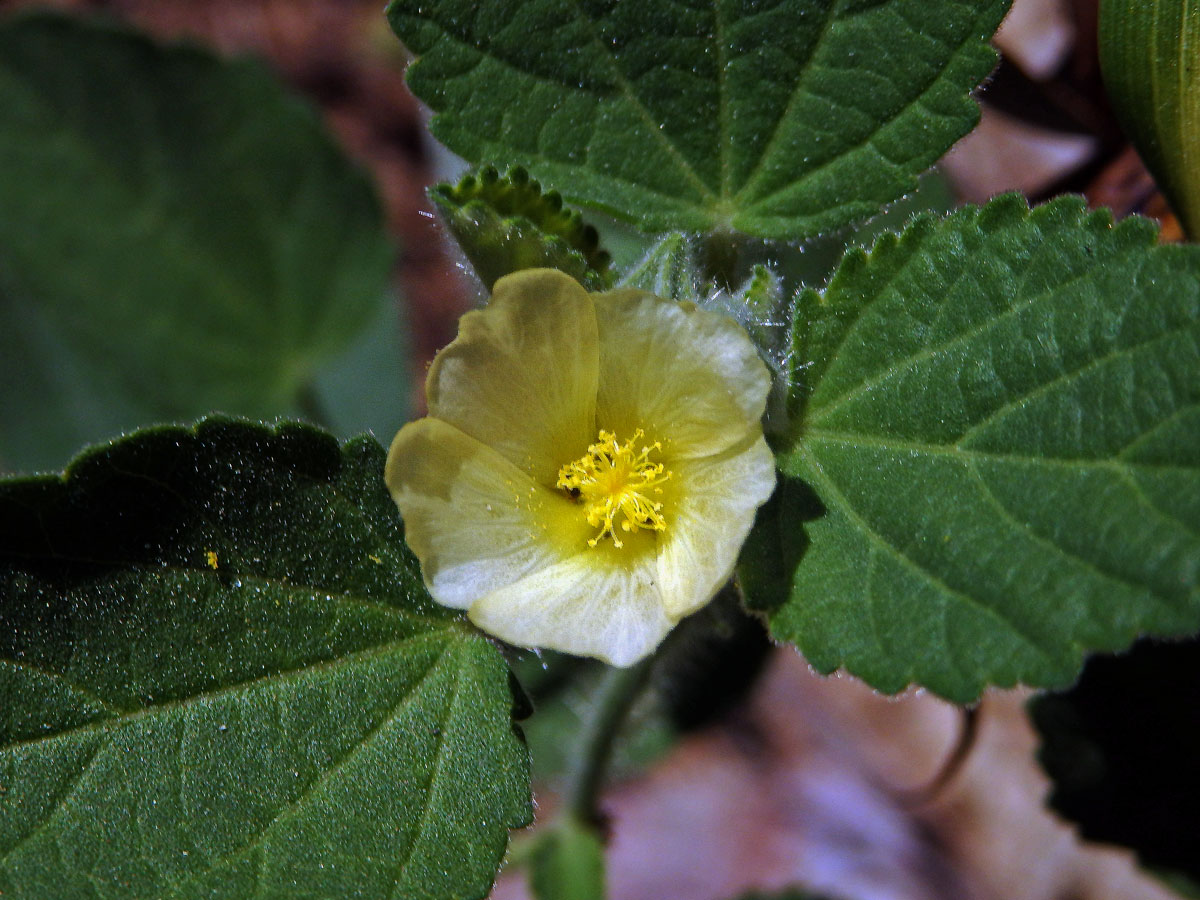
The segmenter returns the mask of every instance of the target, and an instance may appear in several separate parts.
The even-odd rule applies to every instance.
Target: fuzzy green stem
[[[651,656],[630,668],[611,668],[605,674],[594,695],[594,700],[581,734],[573,765],[568,776],[564,812],[583,823],[595,826],[601,820],[597,807],[598,795],[611,759],[617,736],[628,713],[646,686],[655,656]]]

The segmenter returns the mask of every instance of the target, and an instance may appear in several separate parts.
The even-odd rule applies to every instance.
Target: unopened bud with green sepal
[[[593,226],[584,222],[579,211],[564,206],[558,191],[543,192],[540,183],[531,179],[522,167],[511,167],[503,176],[491,165],[463,176],[457,185],[437,184],[429,194],[451,233],[488,290],[502,276],[528,268],[556,268],[572,276],[590,289],[599,290],[611,286],[609,254],[600,247],[599,235]]]

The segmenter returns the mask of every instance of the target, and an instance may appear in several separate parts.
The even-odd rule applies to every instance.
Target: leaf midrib
[[[197,880],[217,870],[227,863],[242,858],[260,846],[270,835],[276,826],[297,814],[305,802],[333,778],[388,725],[395,720],[397,713],[408,705],[413,698],[418,696],[422,687],[441,667],[451,643],[447,640],[447,645],[410,688],[389,710],[386,715],[339,759],[305,787],[295,799],[286,803],[271,821],[255,832],[252,839],[220,855],[207,867],[191,874],[183,881],[170,886],[170,890],[176,895]],[[461,672],[461,664],[456,671],[456,680]],[[413,840],[414,844],[420,834],[415,834]]]
[[[754,167],[746,176],[736,194],[731,199],[738,202],[750,191],[760,179],[763,168],[779,140],[783,125],[790,117],[794,107],[812,70],[813,64],[834,23],[838,18],[836,8],[836,0],[829,0],[820,34],[813,44],[812,52],[804,62],[798,74],[787,103],[774,125],[771,133]]]
[[[1167,599],[1147,584],[1069,549],[1047,537],[1017,517],[1008,505],[1004,503],[973,462],[966,466],[972,479],[982,492],[987,503],[992,506],[1003,520],[1038,544],[1058,555],[1072,560],[1106,580],[1120,584],[1154,600],[1164,609],[1173,610]],[[1131,628],[1127,636],[1131,640],[1136,630]]]
[[[956,597],[995,621],[1057,670],[1062,660],[1053,651],[1041,646],[1035,638],[1021,630],[1019,623],[1005,617],[999,610],[984,603],[977,598],[953,587],[905,553],[871,526],[842,492],[834,479],[825,472],[819,460],[805,447],[798,452],[807,464],[803,473],[825,489],[820,493],[847,518],[872,545],[897,561],[901,565],[945,595]],[[974,676],[970,691],[977,692],[982,682]]]
[[[297,681],[311,674],[335,669],[395,652],[404,648],[430,640],[442,640],[448,642],[453,639],[454,625],[444,624],[441,629],[427,631],[317,661],[306,663],[295,668],[278,670],[218,687],[203,690],[187,696],[155,703],[69,728],[50,734],[13,742],[0,747],[0,753],[49,742],[68,739],[84,733],[117,730],[138,721],[254,689],[272,683],[287,683]]]
[[[72,737],[85,732],[112,732],[149,715],[173,708],[186,708],[193,704],[252,687],[255,683],[268,680],[296,680],[304,675],[389,653],[417,640],[432,637],[446,637],[433,633],[427,633],[286,672],[272,675],[183,699],[162,704],[114,719],[103,720],[48,736],[15,743],[0,749],[0,754],[16,748]],[[337,763],[326,770],[294,800],[289,802],[256,836],[254,840],[220,856],[218,861],[204,870],[190,875],[184,885],[213,871],[236,854],[244,852],[266,837],[267,833],[290,811],[295,809],[360,750],[387,724],[394,719],[396,710],[406,704],[419,690],[444,657],[446,647],[416,682],[367,735],[350,749]],[[0,861],[8,860],[23,846],[50,826],[59,812],[107,745],[107,741],[101,740],[41,822],[18,840],[0,857]],[[171,888],[177,891],[182,885]]]
[[[462,686],[463,663],[460,659],[456,668],[454,684],[450,697],[438,725],[437,746],[434,763],[430,768],[430,776],[423,788],[424,804],[410,843],[403,857],[394,868],[390,881],[393,886],[390,896],[394,897],[401,878],[408,866],[420,840],[426,830],[430,813],[433,807],[433,796],[434,788],[440,781],[447,743],[447,724],[458,703]]]
[[[738,218],[756,215],[756,210],[785,192],[794,191],[833,165],[844,162],[852,153],[873,144],[879,134],[911,109],[920,105],[925,97],[942,79],[953,62],[957,60],[967,45],[981,43],[976,29],[969,32],[946,59],[944,63],[920,89],[889,118],[876,124],[874,128],[859,141],[847,147],[842,147],[836,155],[782,186],[765,194],[752,195],[753,189],[763,176],[763,169],[778,137],[782,122],[786,120],[798,96],[806,74],[811,70],[812,60],[817,57],[821,44],[814,45],[814,52],[800,74],[784,115],[777,121],[772,137],[755,167],[731,200],[738,204]],[[823,43],[832,27],[832,20],[827,23],[819,41]],[[821,211],[822,214],[859,201],[848,201]],[[845,21],[855,16],[846,16],[836,20]],[[973,22],[979,22],[980,15]],[[893,166],[898,164],[888,160]]]
[[[713,192],[674,143],[665,133],[635,92],[620,67],[617,60],[596,34],[595,24],[587,14],[578,0],[568,0],[577,18],[585,27],[591,42],[608,62],[615,82],[622,94],[632,106],[651,134],[675,162],[681,173],[700,193],[704,200],[711,201],[717,199]]]
[[[1140,471],[1173,471],[1185,474],[1200,475],[1200,467],[1174,463],[1131,461],[1113,457],[1096,458],[1092,457],[1071,458],[1030,455],[1014,451],[1005,452],[980,450],[951,444],[935,444],[911,439],[822,428],[816,425],[806,430],[800,439],[798,450],[780,455],[785,468],[789,460],[794,460],[802,454],[804,445],[816,441],[856,446],[865,446],[902,453],[949,457],[964,462],[978,460],[991,462],[1044,465],[1049,467],[1090,468],[1110,469],[1119,472]]]
[[[1200,478],[1200,467],[1166,463],[1132,462],[1120,457],[1074,459],[972,450],[952,445],[937,445],[902,439],[814,429],[803,439],[809,443],[823,441],[853,449],[867,447],[907,455],[942,456],[974,471],[978,462],[997,464],[1033,465],[1065,470],[1077,474],[1083,471],[1108,470],[1127,483],[1143,502],[1161,516],[1177,524],[1200,542],[1200,533],[1195,525],[1164,509],[1149,496],[1133,476],[1138,473],[1175,473]],[[799,452],[780,456],[781,468],[794,470],[800,456]]]

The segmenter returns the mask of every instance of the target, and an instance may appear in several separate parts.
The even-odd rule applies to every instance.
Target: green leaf
[[[369,432],[387,446],[403,424],[413,417],[410,378],[406,361],[409,357],[408,329],[398,298],[392,297],[393,302],[381,305],[376,319],[363,330],[348,350],[314,372],[311,384],[311,398],[301,393],[301,407],[307,418],[343,438]]]
[[[1107,212],[1086,213],[1080,200],[1066,198],[1030,211],[1021,199],[1009,196],[946,218],[920,218],[900,237],[884,236],[870,253],[850,252],[825,292],[802,294],[797,315],[791,406],[797,431],[778,459],[783,473],[807,482],[826,511],[807,523],[784,521],[784,534],[804,526],[808,543],[782,603],[769,591],[750,602],[771,611],[772,634],[797,644],[821,672],[843,666],[885,692],[916,682],[956,701],[970,701],[988,684],[1058,686],[1076,677],[1084,650],[1123,648],[1139,633],[1182,634],[1200,629],[1200,247],[1156,247],[1152,224],[1134,219],[1113,227]]]
[[[507,668],[497,651],[457,614],[435,605],[425,592],[382,477],[384,451],[367,437],[345,444],[301,424],[270,427],[210,419],[193,428],[154,428],[80,456],[63,475],[0,482],[0,874],[0,895],[24,898],[281,897],[328,897],[482,898],[489,891],[510,828],[530,820],[527,751],[509,716],[515,702]]]
[[[610,285],[609,254],[600,248],[597,230],[584,222],[579,211],[563,207],[561,196],[554,191],[543,194],[539,183],[530,179],[524,169],[514,166],[502,178],[494,167],[485,167],[478,173],[467,173],[456,185],[438,184],[429,193],[453,236],[489,291],[500,277],[522,269],[546,267],[562,270],[592,290],[601,290]]]
[[[377,318],[386,303],[391,252],[373,190],[331,141],[313,111],[296,101],[262,65],[246,61],[227,62],[193,46],[159,46],[136,34],[47,15],[11,17],[0,28],[0,302],[0,461],[16,469],[59,467],[82,443],[151,421],[191,417],[215,409],[260,417],[296,412],[299,391]]]
[[[1190,897],[1200,896],[1200,772],[1195,763],[1200,750],[1200,714],[1195,701],[1200,692],[1200,641],[1192,640],[1175,645],[1141,641],[1125,657],[1096,656],[1089,660],[1078,683],[1067,692],[1039,696],[1030,703],[1030,715],[1042,738],[1038,759],[1053,781],[1049,805],[1075,824],[1085,839],[1126,846],[1136,851],[1141,862]]]
[[[536,900],[604,900],[606,895],[604,847],[596,831],[568,817],[557,822],[546,834],[542,835],[530,861],[529,879],[531,891]]]
[[[695,267],[691,242],[681,233],[671,233],[662,237],[620,281],[619,286],[644,290],[663,298],[684,302],[697,302],[700,298],[700,277]]]
[[[626,219],[649,231],[738,231],[761,237],[797,240],[867,217],[915,187],[917,177],[976,123],[979,111],[968,95],[996,64],[987,42],[1009,6],[1005,0],[787,0],[757,5],[724,0],[690,3],[545,0],[442,0],[392,0],[387,10],[393,30],[419,58],[409,69],[408,85],[435,110],[432,130],[450,149],[472,161],[506,161],[522,165],[571,201]]]
[[[1187,0],[1101,0],[1099,15],[1099,50],[1104,82],[1118,118],[1192,239],[1200,241],[1200,8]]]

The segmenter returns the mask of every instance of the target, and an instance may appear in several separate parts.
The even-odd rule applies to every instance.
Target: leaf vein
[[[1181,332],[1190,330],[1197,325],[1193,324],[1181,328],[1162,332],[1151,337],[1088,359],[1084,364],[1070,369],[1065,369],[1032,390],[1014,397],[992,411],[983,419],[969,427],[958,439],[957,444],[961,446],[967,443],[971,437],[997,421],[1010,411],[1021,409],[1030,402],[1048,393],[1058,387],[1084,377],[1089,373],[1123,357],[1131,355],[1145,348],[1174,337]],[[1142,440],[1144,433],[1133,440]],[[1172,416],[1179,415],[1177,410]]]
[[[73,690],[98,704],[105,711],[111,713],[128,712],[125,708],[116,706],[104,699],[91,688],[87,687],[68,677],[64,674],[52,671],[23,660],[20,661],[10,658],[0,658],[0,666],[10,666],[16,669],[22,669],[39,674],[53,681],[61,682]]]
[[[251,840],[221,855],[203,869],[190,874],[186,879],[171,886],[173,892],[178,893],[201,878],[261,847],[276,827],[303,807],[304,803],[325,785],[376,738],[384,728],[394,721],[399,711],[408,705],[439,666],[446,653],[449,641],[438,656],[404,695],[400,697],[385,716],[351,748],[345,754],[305,787],[297,797],[286,803],[271,821],[256,831]]]
[[[731,192],[731,169],[732,137],[728,91],[727,64],[728,48],[726,42],[722,0],[713,0],[714,24],[714,36],[716,41],[719,137],[720,141],[719,154],[721,173],[721,197],[728,197]]]
[[[851,520],[871,543],[935,588],[947,595],[959,598],[997,622],[1036,653],[1052,664],[1057,666],[1057,659],[1052,651],[1040,645],[1034,637],[1022,631],[1017,622],[1005,616],[1000,610],[986,604],[978,598],[952,586],[910,557],[872,526],[855,508],[831,476],[826,473],[812,452],[804,451],[810,463],[810,470],[837,501],[837,508]]]
[[[394,868],[391,878],[393,889],[391,896],[395,897],[395,891],[399,886],[399,880],[416,850],[417,846],[424,834],[433,805],[434,783],[439,781],[445,757],[446,739],[446,729],[450,716],[458,702],[461,690],[463,666],[461,660],[455,670],[455,681],[452,695],[439,721],[437,748],[433,765],[423,791],[424,796],[423,807],[411,841],[402,859]]]
[[[772,131],[756,164],[744,181],[735,198],[740,201],[764,176],[764,167],[781,139],[781,133],[785,122],[791,117],[798,99],[804,92],[806,81],[814,67],[813,63],[830,32],[836,19],[836,2],[829,0],[824,19],[821,25],[820,34],[814,42],[810,56],[804,62],[796,78],[796,83],[782,112],[774,124]]]
[[[200,691],[187,697],[157,703],[107,719],[86,723],[48,735],[11,743],[0,750],[8,750],[86,733],[115,731],[133,722],[177,709],[185,709],[194,705],[252,689],[270,682],[292,682],[312,673],[333,669],[365,659],[389,653],[428,640],[445,640],[445,635],[438,632],[425,632],[329,659],[303,665],[297,668],[270,672],[230,685]]]
[[[783,116],[777,122],[771,138],[756,167],[738,192],[736,199],[746,205],[739,211],[742,216],[752,214],[780,194],[795,190],[797,186],[810,180],[828,168],[846,160],[855,151],[874,144],[880,132],[910,110],[919,106],[928,108],[923,99],[940,81],[959,51],[972,42],[980,44],[977,29],[972,29],[955,48],[955,53],[948,58],[945,65],[936,71],[930,79],[920,86],[919,93],[896,110],[889,119],[876,123],[873,129],[860,140],[848,146],[841,148],[838,154],[812,168],[794,180],[760,196],[747,197],[767,173],[764,169],[765,164],[780,136],[782,123],[788,118],[796,100],[803,92],[804,76],[811,68],[811,59],[817,55],[819,43],[814,48],[814,52],[801,75]],[[832,24],[829,19],[819,40],[824,41],[828,35]]]
[[[1172,463],[1133,462],[1102,458],[1072,458],[1024,455],[1019,453],[984,451],[947,445],[931,444],[883,435],[869,435],[814,428],[805,437],[805,441],[824,441],[832,443],[869,446],[891,451],[947,456],[956,459],[976,457],[983,460],[1073,468],[1104,468],[1116,470],[1174,470],[1189,474],[1199,472],[1199,467]]]
[[[819,419],[830,415],[839,408],[860,395],[868,392],[896,375],[912,370],[920,363],[930,359],[947,350],[975,339],[994,329],[1004,322],[1020,314],[1055,295],[1102,273],[1105,267],[1097,266],[1074,273],[1066,280],[1053,285],[1024,299],[1017,299],[999,313],[973,327],[949,336],[935,343],[923,345],[919,351],[906,356],[860,382],[818,410],[815,416]],[[965,265],[955,280],[956,285],[967,274]],[[848,331],[838,347],[844,346],[850,336]],[[951,302],[951,296],[949,291],[947,297],[942,303]],[[1115,263],[1120,257],[1115,257],[1108,262]],[[918,258],[915,253],[908,262]]]
[[[588,16],[578,0],[571,0],[571,7],[577,19],[587,30],[591,42],[609,63],[615,81],[622,94],[632,106],[640,119],[644,122],[650,135],[657,140],[676,164],[682,175],[698,189],[704,199],[711,200],[715,197],[710,188],[700,177],[692,165],[663,131],[641,99],[637,95],[614,57],[596,32],[595,22]]]
[[[108,736],[97,740],[95,746],[84,761],[79,771],[62,790],[44,819],[1,854],[0,859],[8,860],[24,845],[43,832],[62,809],[71,795],[83,780],[102,750],[106,747],[109,740]]]
[[[1138,482],[1133,473],[1126,469],[1117,469],[1118,473],[1129,485],[1147,506],[1169,521],[1175,522],[1195,539],[1200,541],[1200,528],[1193,524],[1188,522],[1173,512],[1163,507],[1147,494],[1145,488]]]
[[[1056,553],[1074,560],[1104,579],[1115,582],[1145,593],[1164,607],[1170,609],[1169,602],[1146,585],[1070,550],[1034,529],[1031,525],[1018,518],[1000,498],[978,469],[978,460],[964,460],[966,469],[982,489],[985,499],[997,512],[1006,521],[1017,530],[1027,535],[1033,540]]]

